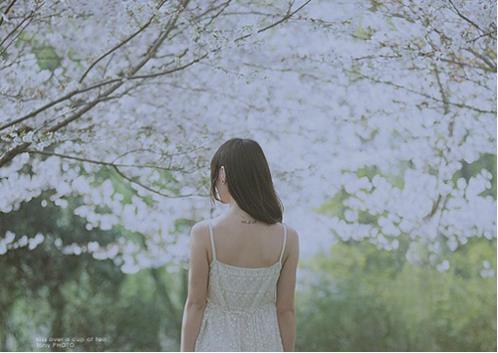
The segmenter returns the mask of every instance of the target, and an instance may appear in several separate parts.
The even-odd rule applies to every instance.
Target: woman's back
[[[254,268],[268,267],[276,263],[282,251],[285,233],[283,223],[278,223],[271,225],[261,223],[245,224],[231,218],[214,219],[211,224],[214,235],[215,247],[218,262],[234,266]],[[209,252],[210,263],[212,262],[213,256],[212,248]]]
[[[276,303],[277,284],[282,266],[282,260],[287,240],[287,229],[285,224],[265,225],[247,224],[237,227],[228,221],[215,224],[209,222],[210,252],[210,266],[207,304],[194,351],[283,351],[277,316]]]

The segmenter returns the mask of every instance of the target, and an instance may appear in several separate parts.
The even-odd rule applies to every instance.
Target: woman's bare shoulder
[[[295,239],[299,237],[299,235],[296,229],[288,224],[286,222],[285,224],[287,229],[287,233],[289,237],[291,237],[295,238]]]
[[[206,219],[204,220],[199,221],[192,226],[191,231],[191,236],[194,238],[203,239],[207,237],[209,233],[209,225],[210,219]]]
[[[299,234],[295,228],[291,226],[289,226],[286,222],[287,234],[287,240],[289,249],[291,253],[295,253],[299,251]]]

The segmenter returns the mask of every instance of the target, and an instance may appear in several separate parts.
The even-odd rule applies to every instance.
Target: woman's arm
[[[294,299],[297,267],[299,258],[299,241],[297,232],[288,226],[287,256],[284,256],[282,269],[277,286],[277,313],[283,347],[285,351],[295,351],[296,324],[294,303]]]
[[[206,303],[208,282],[209,266],[206,247],[206,233],[208,230],[207,225],[202,223],[198,223],[191,229],[191,250],[188,280],[188,293],[183,314],[181,336],[181,352],[193,352],[195,347],[195,343],[200,330]]]

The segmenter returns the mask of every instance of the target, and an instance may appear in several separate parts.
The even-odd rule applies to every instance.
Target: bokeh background
[[[0,350],[50,351],[179,351],[181,319],[187,292],[189,237],[192,224],[223,212],[223,206],[208,203],[209,161],[218,146],[231,136],[257,139],[268,157],[275,185],[285,207],[284,220],[299,232],[301,248],[296,297],[297,351],[496,351],[496,2],[489,0],[250,0],[38,1],[0,0]]]

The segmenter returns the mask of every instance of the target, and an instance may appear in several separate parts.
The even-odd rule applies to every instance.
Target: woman
[[[211,162],[211,198],[230,206],[226,213],[216,218],[200,222],[194,225],[191,232],[191,252],[188,285],[188,293],[183,316],[181,339],[181,351],[294,351],[296,323],[294,308],[294,296],[299,250],[298,233],[282,222],[283,207],[274,189],[268,164],[264,154],[258,143],[249,139],[233,138],[220,145]]]

